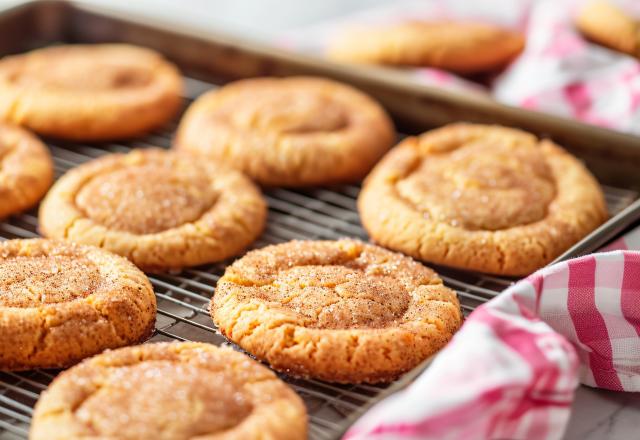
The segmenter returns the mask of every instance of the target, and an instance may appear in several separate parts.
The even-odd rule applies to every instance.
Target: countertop
[[[302,28],[306,25],[334,17],[338,17],[349,12],[383,3],[386,0],[327,0],[311,2],[292,0],[236,0],[230,1],[184,0],[91,0],[82,3],[98,4],[125,11],[130,10],[140,11],[162,19],[178,20],[195,28],[214,29],[248,38],[255,38],[263,41],[276,36],[283,31]],[[618,393],[580,387],[577,392],[572,414],[565,438],[569,440],[598,440],[602,439],[625,440],[640,437],[636,424],[640,418],[640,393]],[[0,9],[21,2],[17,0],[0,0]]]
[[[619,440],[625,440],[640,438],[640,432],[636,424],[640,418],[640,394],[604,391],[582,386],[578,389],[565,439],[569,440],[600,440],[604,439]]]

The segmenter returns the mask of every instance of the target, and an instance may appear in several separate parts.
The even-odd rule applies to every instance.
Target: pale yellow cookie
[[[355,182],[363,177],[392,144],[395,137],[393,124],[381,106],[366,95],[347,85],[326,79],[307,77],[265,78],[242,80],[203,95],[188,110],[180,124],[175,143],[179,150],[202,154],[218,162],[224,162],[241,170],[257,181],[265,185],[286,186],[320,185],[344,182]]]
[[[303,440],[307,438],[307,417],[304,405],[299,397],[271,371],[244,355],[227,348],[221,348],[202,343],[185,342],[148,344],[109,351],[89,359],[59,375],[41,396],[35,408],[30,434],[30,440],[106,439],[139,440],[194,440],[198,439],[237,440],[277,439],[282,440]]]
[[[270,246],[250,252],[230,266],[217,284],[210,308],[214,322],[228,338],[275,369],[293,375],[345,383],[374,382],[388,382],[414,367],[444,346],[461,324],[462,318],[456,293],[445,287],[435,272],[410,258],[378,247],[353,240],[346,239],[337,241],[296,241]]]
[[[153,331],[156,314],[156,302],[153,290],[146,276],[126,259],[97,248],[41,239],[11,240],[0,243],[0,347],[0,370],[23,370],[37,368],[58,368],[65,367],[109,348],[115,348],[147,339]]]
[[[266,220],[266,204],[259,190],[249,179],[239,172],[221,167],[212,162],[187,155],[157,149],[133,150],[127,154],[114,154],[95,159],[71,170],[57,181],[41,204],[39,219],[41,232],[48,237],[95,245],[127,257],[137,265],[147,270],[158,270],[184,267],[219,261],[239,253],[252,243],[261,233]]]
[[[467,124],[453,124],[403,141],[386,155],[367,178],[358,199],[358,207],[363,225],[374,241],[386,247],[426,261],[460,268],[505,275],[527,275],[547,264],[604,222],[608,216],[603,193],[596,180],[577,159],[550,141],[538,139],[529,133],[504,127]]]
[[[629,54],[640,58],[640,20],[629,15],[615,5],[607,1],[599,0],[588,2],[580,12],[576,18],[576,24],[579,30],[591,40],[615,50]]]
[[[332,41],[327,50],[327,57],[340,62],[389,65],[396,66],[434,67],[459,73],[473,73],[497,69],[504,66],[523,50],[525,43],[524,37],[519,33],[488,24],[457,22],[431,22],[409,21],[387,26],[352,29],[338,36]]]
[[[65,45],[36,50],[25,54],[6,57],[0,60],[0,119],[22,125],[42,135],[74,140],[85,141],[117,139],[138,136],[162,125],[175,115],[181,103],[182,80],[176,67],[153,50],[123,44],[104,44],[100,45]]]
[[[52,183],[54,172],[51,156],[46,146],[32,134],[20,128],[0,122],[0,219],[12,214],[23,211],[34,206],[44,195]]]

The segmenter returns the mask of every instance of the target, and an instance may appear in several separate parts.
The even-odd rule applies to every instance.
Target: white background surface
[[[381,4],[391,0],[317,0],[313,1],[297,0],[80,0],[79,3],[94,4],[125,11],[142,11],[157,17],[173,19],[199,27],[201,26],[242,35],[243,37],[261,39],[272,38],[280,32],[309,24],[353,11]],[[25,2],[17,0],[0,0],[0,7],[4,8],[11,5]]]

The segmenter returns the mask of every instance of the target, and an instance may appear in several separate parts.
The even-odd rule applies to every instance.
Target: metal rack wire
[[[253,247],[260,247],[293,239],[333,239],[347,236],[367,239],[356,211],[357,186],[348,185],[332,188],[316,188],[303,190],[271,189],[265,193],[269,206],[269,217],[267,229]],[[224,271],[225,263],[183,270],[183,272],[149,276],[158,299],[158,313],[155,332],[150,341],[193,340],[221,345],[228,343],[212,323],[207,306],[216,282]],[[310,438],[318,440],[336,438],[342,430],[346,419],[366,405],[379,398],[388,386],[366,385],[337,385],[314,380],[302,380],[281,376],[304,398],[310,417]],[[56,371],[35,370],[26,372],[0,372],[0,439],[26,438],[33,407],[40,394],[57,373]],[[154,146],[169,148],[176,125],[175,121],[161,131],[134,142],[84,145],[59,142],[48,142],[54,158],[57,176],[82,163],[108,153],[128,151],[132,148]],[[509,279],[468,273],[442,268],[438,268],[446,284],[458,291],[466,314],[492,297],[513,282]],[[0,222],[0,239],[38,237],[36,210]],[[639,196],[635,192],[618,188],[604,187],[611,213],[619,212]],[[186,78],[186,104],[206,90],[216,87],[212,84]]]

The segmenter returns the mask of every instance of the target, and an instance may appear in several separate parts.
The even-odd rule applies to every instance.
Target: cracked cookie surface
[[[358,199],[358,208],[364,227],[376,243],[426,261],[460,268],[505,275],[526,275],[547,264],[606,220],[608,216],[603,193],[595,179],[578,160],[553,143],[522,131],[503,127],[466,124],[453,124],[403,141],[382,159],[367,178]]]
[[[0,370],[23,370],[35,368],[58,368],[67,366],[104,350],[142,341],[150,336],[155,322],[156,302],[152,287],[144,274],[131,263],[125,259],[97,248],[41,239],[11,240],[0,243],[0,332],[2,339],[0,346]]]
[[[32,134],[18,127],[0,122],[0,219],[12,214],[20,212],[32,207],[43,197],[53,180],[53,163],[49,152],[46,146]]]
[[[328,58],[341,62],[401,66],[434,67],[465,74],[481,72],[502,67],[522,51],[525,43],[524,37],[519,33],[493,25],[480,23],[409,21],[388,26],[367,27],[352,29],[339,35],[332,41],[327,49]]]
[[[176,114],[181,102],[182,80],[176,67],[152,50],[124,44],[98,44],[94,45],[65,45],[41,49],[19,55],[5,57],[0,62],[0,120],[10,121],[44,135],[73,140],[105,140],[126,138],[140,135],[166,122]]]
[[[70,171],[58,180],[42,203],[40,210],[40,227],[44,236],[98,246],[127,257],[137,265],[149,270],[178,268],[222,260],[243,251],[262,231],[266,218],[266,205],[259,190],[248,178],[236,171],[223,169],[208,161],[202,161],[190,156],[156,149],[147,149],[105,156],[82,165]]]
[[[306,439],[307,425],[306,410],[300,398],[272,372],[247,356],[227,348],[216,347],[208,344],[188,342],[147,344],[106,352],[85,361],[58,376],[43,394],[36,405],[30,435],[30,439],[109,438],[149,440],[161,439],[182,440],[198,438],[241,439],[269,439],[298,440]]]
[[[375,246],[348,239],[336,241],[296,241],[270,246],[250,252],[230,266],[218,283],[210,306],[213,320],[227,337],[258,358],[267,361],[275,369],[294,375],[344,383],[375,382],[389,381],[412,368],[444,346],[461,324],[462,316],[455,292],[445,287],[435,272],[410,258]]]
[[[175,145],[177,149],[198,153],[234,166],[262,184],[280,186],[304,186],[359,181],[392,144],[395,137],[393,125],[383,108],[368,96],[347,85],[325,79],[309,77],[291,77],[282,79],[272,78],[261,78],[238,81],[202,96],[189,108],[179,126]]]

